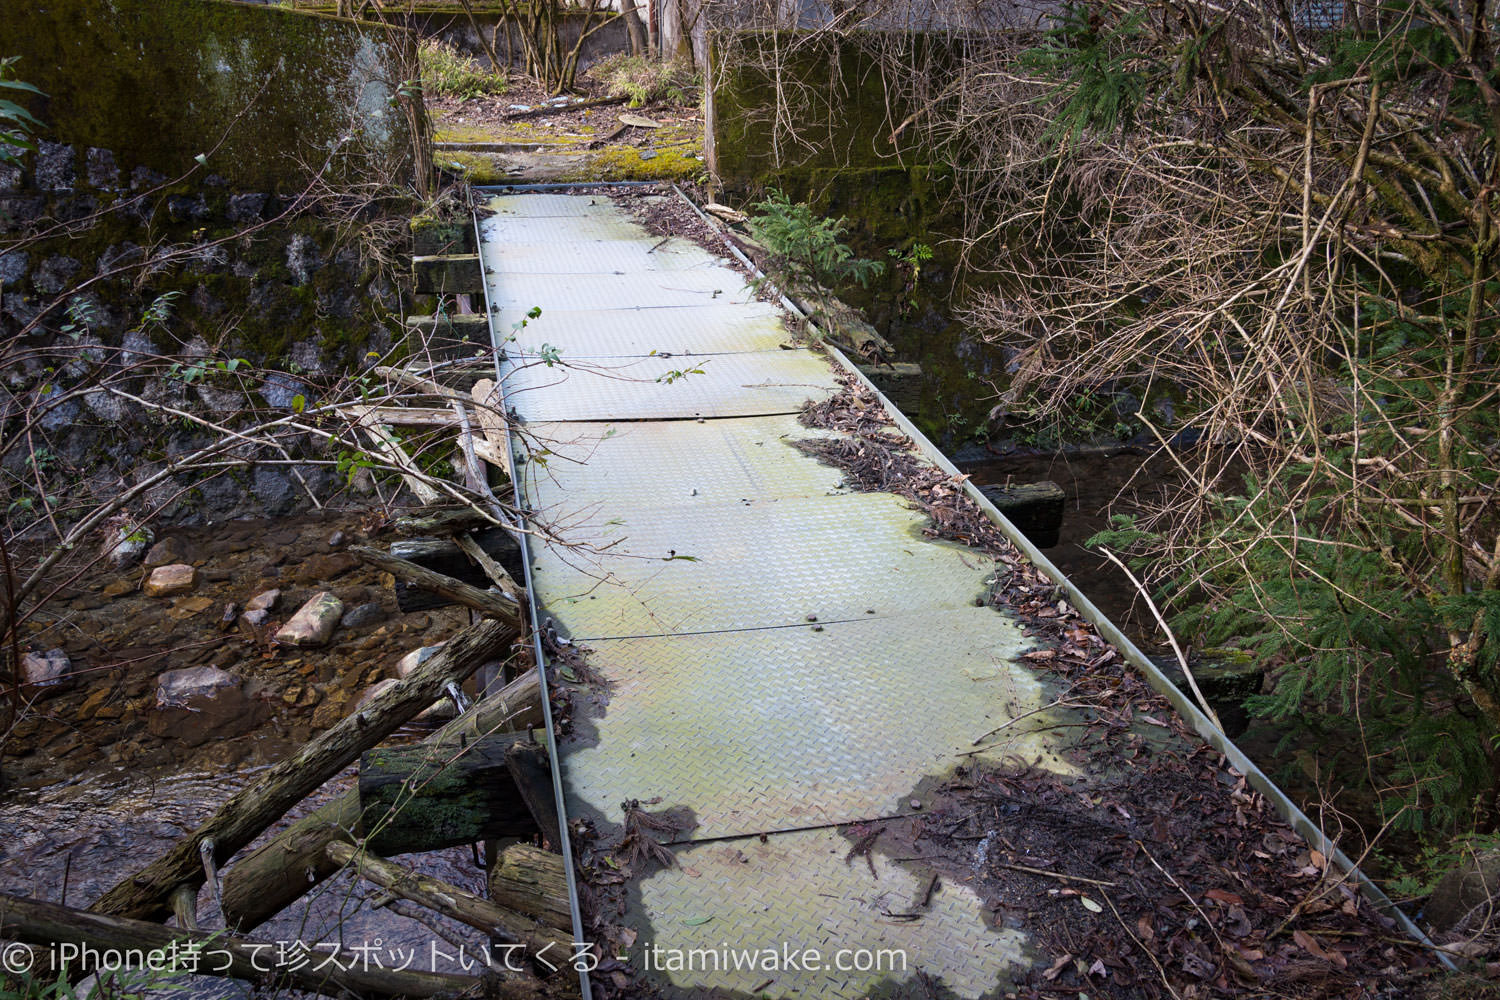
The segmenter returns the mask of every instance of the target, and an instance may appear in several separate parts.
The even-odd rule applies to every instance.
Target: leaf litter
[[[1358,894],[1345,876],[1307,845],[1224,758],[1187,729],[1167,702],[1069,605],[1063,592],[1006,539],[955,479],[920,456],[867,387],[849,375],[840,394],[803,410],[803,425],[845,435],[796,441],[798,448],[842,470],[852,489],[895,493],[928,516],[926,535],[970,545],[996,560],[985,603],[1017,618],[1035,648],[1025,659],[1032,670],[1052,675],[1067,691],[1055,704],[1070,719],[1068,757],[1080,774],[1066,777],[1021,762],[961,764],[920,813],[882,821],[879,847],[896,862],[917,862],[946,881],[964,885],[979,895],[994,926],[1015,926],[1034,936],[1046,958],[1012,987],[1017,999],[1086,995],[1091,998],[1326,997],[1405,997],[1440,970],[1436,960]],[[853,857],[868,856],[875,844],[868,824],[847,829]]]

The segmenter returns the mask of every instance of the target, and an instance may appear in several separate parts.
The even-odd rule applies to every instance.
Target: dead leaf
[[[1326,949],[1311,935],[1301,930],[1294,930],[1293,939],[1295,943],[1309,953],[1332,964],[1341,969],[1347,968],[1347,960],[1339,951]]]
[[[1142,722],[1161,728],[1169,728],[1167,723],[1159,719],[1152,716],[1143,715],[1139,717]]]
[[[1074,960],[1072,954],[1065,954],[1059,958],[1046,970],[1042,974],[1043,978],[1048,981],[1054,981],[1065,967]]]
[[[1107,978],[1109,973],[1101,959],[1096,959],[1093,964],[1088,968],[1088,976],[1097,976],[1103,978]]]
[[[695,878],[701,877],[701,871],[690,866],[684,865],[679,869],[688,877]]]
[[[1211,889],[1205,894],[1207,898],[1226,905],[1227,906],[1238,906],[1243,905],[1243,898],[1234,893],[1219,889]]]
[[[1143,943],[1149,944],[1154,940],[1155,934],[1153,925],[1149,915],[1143,914],[1138,918],[1137,925],[1137,932]]]

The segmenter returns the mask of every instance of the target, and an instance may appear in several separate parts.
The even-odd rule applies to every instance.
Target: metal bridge
[[[796,419],[807,403],[827,399],[855,372],[839,354],[795,341],[783,308],[754,296],[744,266],[685,239],[654,236],[607,194],[548,191],[493,195],[479,224],[488,306],[503,353],[504,406],[517,417],[517,481],[534,520],[565,540],[531,545],[529,572],[534,601],[607,682],[604,692],[575,706],[572,728],[556,745],[567,817],[590,819],[607,837],[618,836],[630,799],[689,817],[671,848],[676,864],[633,881],[625,917],[638,936],[625,959],[669,995],[864,997],[902,994],[920,971],[953,997],[989,996],[1037,959],[1024,929],[994,926],[971,891],[947,878],[927,899],[921,862],[849,859],[848,826],[909,814],[962,761],[975,736],[1043,706],[1055,696],[1020,656],[1030,647],[1012,618],[983,605],[994,562],[979,552],[924,536],[925,517],[891,494],[852,492],[839,472],[792,445],[818,435]],[[1044,736],[1019,734],[996,750],[1066,774],[1070,768]],[[1209,736],[1216,735],[1191,705],[1180,701],[1183,714]],[[1130,642],[1100,618],[1105,636],[1138,657]]]

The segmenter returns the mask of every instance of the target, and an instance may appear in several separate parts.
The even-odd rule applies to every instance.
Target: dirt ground
[[[526,183],[603,180],[644,180],[689,181],[704,177],[703,118],[699,108],[660,103],[631,108],[623,100],[612,101],[587,84],[582,85],[582,106],[566,106],[536,114],[548,105],[549,98],[537,85],[516,77],[505,94],[480,96],[463,101],[452,98],[429,99],[428,112],[433,123],[438,166],[462,175],[477,184]],[[622,122],[621,117],[650,120],[655,127]]]

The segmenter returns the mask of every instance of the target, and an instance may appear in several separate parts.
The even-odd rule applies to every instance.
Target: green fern
[[[773,256],[773,267],[788,284],[795,286],[809,284],[835,290],[853,281],[864,287],[884,272],[884,262],[857,257],[844,239],[847,233],[847,220],[843,217],[834,220],[816,216],[805,203],[792,203],[784,192],[773,189],[767,198],[758,204],[748,223],[751,233]]]

